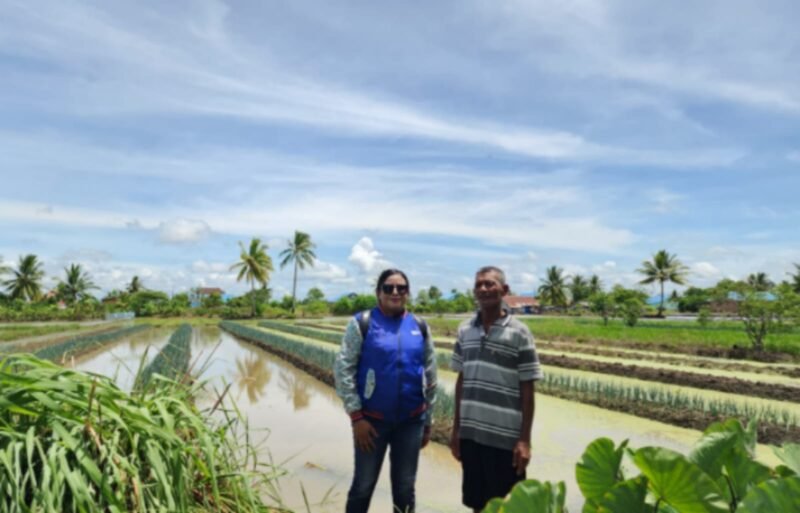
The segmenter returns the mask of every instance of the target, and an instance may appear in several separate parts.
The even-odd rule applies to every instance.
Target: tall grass
[[[194,397],[201,391],[202,383],[190,387],[161,379],[143,393],[126,394],[107,378],[66,369],[29,355],[12,355],[0,361],[0,466],[0,511],[7,512],[191,512],[204,511],[233,512],[271,512],[261,497],[272,493],[270,480],[276,477],[274,469],[259,466],[251,448],[237,446],[236,439],[237,419],[225,410],[217,410],[217,417],[194,406]]]

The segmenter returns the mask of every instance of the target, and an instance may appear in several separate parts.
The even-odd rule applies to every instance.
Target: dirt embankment
[[[800,387],[749,381],[731,378],[700,374],[701,373],[668,370],[609,362],[602,362],[570,357],[563,355],[540,355],[541,364],[563,368],[617,375],[649,381],[713,390],[763,398],[796,402],[800,401]]]

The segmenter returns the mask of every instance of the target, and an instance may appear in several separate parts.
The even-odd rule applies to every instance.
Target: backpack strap
[[[371,310],[368,309],[363,311],[358,315],[356,317],[359,325],[359,329],[362,337],[362,340],[366,340],[367,333],[369,329],[371,314]]]
[[[428,342],[430,335],[427,323],[425,320],[415,314],[411,314],[418,325],[422,333],[424,340]]]

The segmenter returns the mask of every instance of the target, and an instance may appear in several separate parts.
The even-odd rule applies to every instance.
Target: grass
[[[144,393],[128,394],[122,391],[108,378],[65,369],[29,355],[13,355],[0,361],[0,446],[0,511],[13,512],[43,511],[76,512],[144,512],[159,511],[182,512],[216,511],[221,512],[273,512],[263,501],[262,496],[272,494],[271,483],[276,476],[275,469],[259,465],[252,447],[238,445],[236,433],[238,419],[225,409],[218,409],[216,414],[198,409],[193,402],[203,384],[188,386],[162,379]]]
[[[179,380],[188,372],[191,353],[192,327],[188,324],[183,324],[172,333],[168,342],[146,367],[137,375],[135,388],[138,389],[148,385],[156,374],[160,375],[169,379]]]
[[[58,324],[36,325],[0,325],[0,342],[5,342],[23,338],[40,336],[55,333],[61,333],[71,331],[79,331],[98,327],[96,326],[83,326],[74,322],[73,324]]]
[[[547,340],[567,340],[579,342],[597,342],[613,344],[619,342],[658,346],[660,348],[678,348],[682,346],[724,349],[730,349],[734,346],[749,348],[751,344],[741,323],[732,321],[715,322],[711,326],[703,327],[692,321],[653,321],[643,320],[633,328],[626,326],[621,320],[612,320],[606,327],[600,318],[524,317],[520,319],[528,325],[535,337]],[[767,351],[780,352],[800,356],[800,332],[796,331],[777,333],[768,336],[766,347]],[[458,325],[464,320],[431,317],[426,319],[436,336],[444,336],[455,337]]]

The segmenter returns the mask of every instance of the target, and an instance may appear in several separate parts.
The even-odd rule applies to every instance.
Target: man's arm
[[[531,435],[535,409],[535,391],[534,380],[520,382],[520,396],[522,416],[522,424],[520,433],[520,437],[515,446],[513,453],[513,464],[516,468],[517,474],[522,474],[530,461],[531,455]]]

